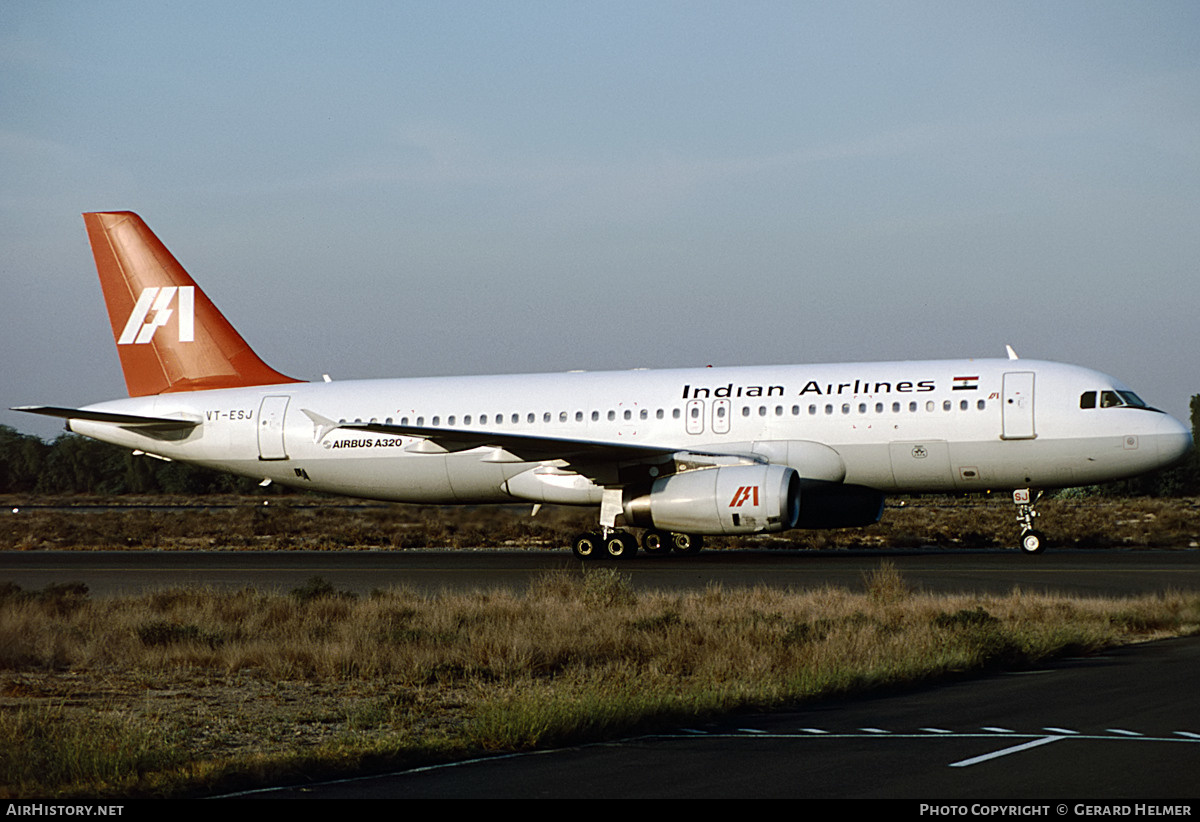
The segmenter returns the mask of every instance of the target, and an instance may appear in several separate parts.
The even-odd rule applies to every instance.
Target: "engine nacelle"
[[[814,483],[804,482],[803,499],[797,527],[803,529],[824,529],[869,526],[879,521],[883,512],[884,494],[878,490],[860,486],[831,483]]]
[[[626,488],[621,504],[627,525],[694,534],[712,535],[775,532],[795,528],[800,514],[800,477],[794,469],[776,464],[753,464],[715,467],[682,472],[657,479],[648,487]]]

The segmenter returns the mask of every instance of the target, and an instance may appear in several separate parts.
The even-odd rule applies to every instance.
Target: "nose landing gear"
[[[1046,540],[1044,534],[1033,527],[1034,519],[1039,515],[1034,508],[1036,503],[1041,497],[1043,492],[1039,491],[1031,498],[1031,489],[1017,489],[1013,494],[1013,500],[1017,508],[1017,520],[1021,527],[1020,550],[1027,554],[1037,554],[1043,552],[1046,546]]]

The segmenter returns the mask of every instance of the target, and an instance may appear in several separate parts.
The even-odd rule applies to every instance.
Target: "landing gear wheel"
[[[1020,544],[1021,552],[1028,554],[1038,554],[1045,550],[1046,544],[1045,536],[1040,531],[1034,530],[1030,530],[1022,535]]]
[[[642,549],[648,554],[652,556],[664,556],[670,553],[672,546],[672,538],[669,533],[656,529],[649,529],[642,535]]]
[[[608,558],[624,560],[631,558],[636,554],[638,547],[637,541],[631,534],[624,532],[612,532],[604,541],[604,551]]]
[[[678,533],[672,534],[673,550],[677,553],[685,555],[694,555],[698,553],[703,546],[703,536],[697,535]]]
[[[586,532],[575,537],[572,542],[572,550],[576,557],[585,560],[590,560],[599,558],[602,550],[602,540],[599,534],[592,532]]]

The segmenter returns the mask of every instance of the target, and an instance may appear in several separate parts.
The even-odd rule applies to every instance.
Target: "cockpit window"
[[[1080,409],[1092,409],[1097,407],[1097,394],[1100,408],[1130,407],[1154,411],[1158,410],[1147,405],[1138,395],[1131,391],[1110,389],[1108,390],[1083,392],[1080,397]]]

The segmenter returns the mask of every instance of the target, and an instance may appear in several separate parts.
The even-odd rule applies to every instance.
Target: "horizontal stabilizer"
[[[80,409],[46,406],[22,406],[9,409],[70,420],[75,419],[115,424],[126,427],[136,427],[157,432],[190,430],[203,422],[198,418],[156,417]]]

